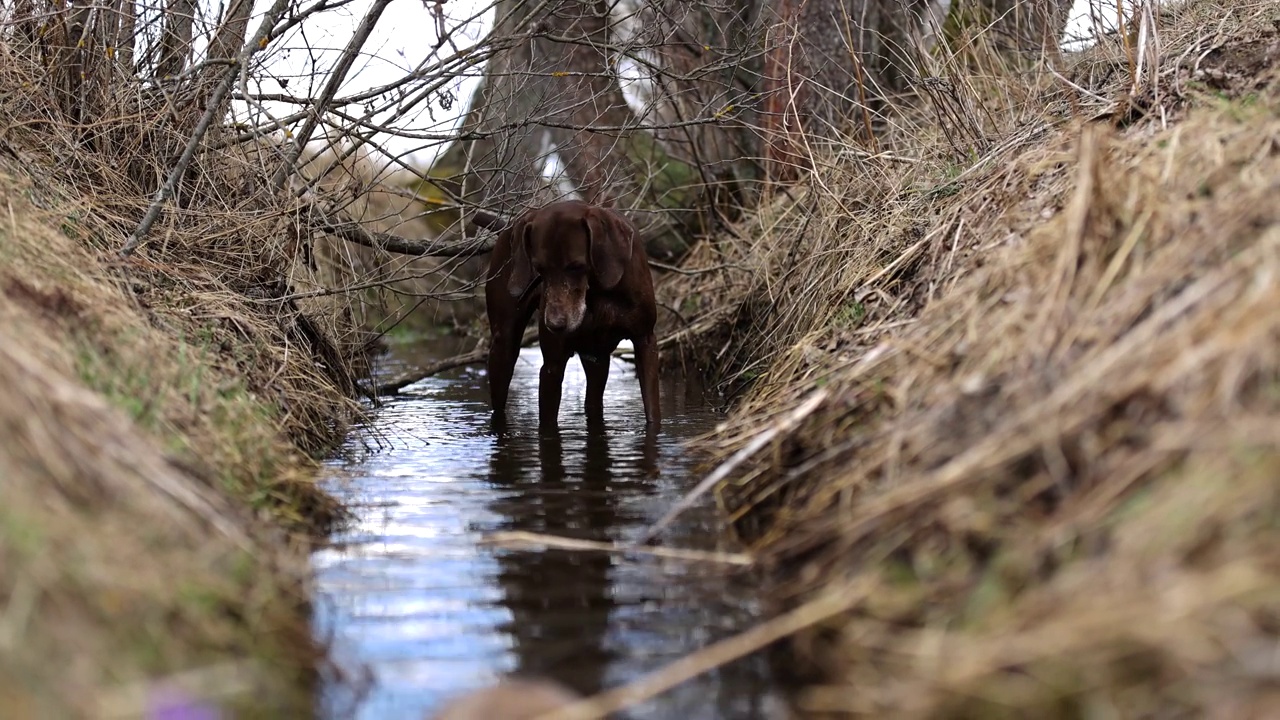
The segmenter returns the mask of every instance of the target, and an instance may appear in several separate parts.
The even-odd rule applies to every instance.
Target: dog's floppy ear
[[[589,248],[591,268],[602,288],[609,289],[617,285],[621,280],[631,260],[635,231],[630,222],[616,210],[592,207],[587,209],[585,218],[589,237]]]
[[[511,270],[508,280],[507,290],[512,297],[521,298],[537,278],[532,263],[529,246],[530,242],[530,225],[527,214],[521,216],[504,231],[510,233],[511,256],[510,260]]]

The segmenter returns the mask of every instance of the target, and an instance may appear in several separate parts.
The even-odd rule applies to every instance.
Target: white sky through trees
[[[491,0],[448,0],[442,4],[431,0],[393,0],[387,7],[338,92],[338,98],[396,82],[424,63],[481,41],[495,19]],[[249,84],[250,92],[316,98],[340,55],[373,0],[307,0],[298,6],[302,13],[322,2],[337,6],[318,12],[255,57],[264,72],[255,73]],[[471,68],[465,76],[452,79],[429,100],[389,123],[401,132],[447,135],[455,131],[478,84],[483,66]],[[1075,51],[1091,45],[1095,27],[1107,32],[1116,26],[1115,4],[1100,0],[1076,0],[1064,36],[1064,47]],[[441,140],[399,137],[379,132],[372,142],[418,167],[426,168],[448,144]],[[401,100],[395,92],[372,99],[370,104],[348,106],[345,111],[359,118],[372,108],[386,107],[372,118],[375,124],[387,124]],[[260,124],[267,120],[258,109],[236,100],[234,110],[237,120]],[[266,101],[261,107],[279,119],[303,108],[293,103]],[[272,0],[255,0],[254,14],[248,31],[253,34]],[[221,15],[224,2],[204,1],[205,25]],[[437,52],[441,14],[446,27],[453,29],[452,41]],[[628,100],[638,105],[637,93],[628,87]],[[207,39],[198,19],[196,35]],[[203,50],[201,40],[196,41],[197,58]],[[323,128],[317,130],[317,139],[323,136]]]

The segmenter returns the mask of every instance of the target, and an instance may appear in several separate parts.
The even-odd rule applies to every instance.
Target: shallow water
[[[488,684],[503,673],[526,673],[552,677],[585,694],[623,684],[755,623],[759,614],[746,580],[729,576],[722,567],[628,558],[589,552],[504,550],[478,544],[484,534],[502,530],[523,530],[593,540],[627,540],[658,518],[699,479],[681,441],[712,428],[719,418],[695,387],[673,376],[662,383],[663,429],[658,435],[646,432],[633,365],[615,358],[606,392],[605,432],[588,432],[581,412],[586,380],[575,360],[566,372],[558,435],[537,432],[536,390],[540,355],[536,348],[523,351],[513,380],[507,429],[493,432],[483,367],[459,368],[416,383],[380,410],[372,426],[352,435],[346,459],[335,463],[330,489],[355,507],[358,518],[312,557],[317,576],[315,633],[330,643],[341,673],[326,673],[322,702],[326,718],[421,718],[454,694]],[[770,718],[776,707],[764,658],[752,657],[711,672],[626,713],[627,718],[710,720]],[[704,506],[688,512],[663,535],[665,545],[708,549],[716,534],[712,509]],[[439,343],[411,358],[417,363],[449,355],[459,348]]]

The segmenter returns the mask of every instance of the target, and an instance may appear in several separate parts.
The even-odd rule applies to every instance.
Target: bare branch
[[[448,257],[471,256],[492,251],[493,239],[479,241],[462,238],[453,230],[431,240],[411,240],[395,234],[368,230],[361,223],[334,219],[313,203],[306,207],[304,217],[307,224],[314,230],[333,234],[343,239],[369,248],[418,257]],[[497,224],[501,220],[485,213],[485,220]]]
[[[315,103],[301,131],[297,134],[293,148],[288,152],[285,163],[281,165],[271,182],[272,187],[278,191],[283,185],[301,151],[309,141],[321,115],[326,111],[371,33],[391,0],[374,0],[344,50],[336,66],[329,75],[321,95]]]

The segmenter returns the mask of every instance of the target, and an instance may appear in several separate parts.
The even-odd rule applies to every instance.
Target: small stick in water
[[[585,540],[521,531],[500,531],[489,534],[482,539],[480,544],[512,549],[552,548],[564,550],[593,551],[621,554],[638,554],[678,560],[710,562],[747,566],[753,565],[754,560],[750,555],[741,553],[730,553],[659,547],[652,547]]]
[[[470,692],[452,700],[427,720],[528,720],[551,711],[565,707],[581,699],[580,695],[553,681],[541,679],[504,678],[496,685]]]

